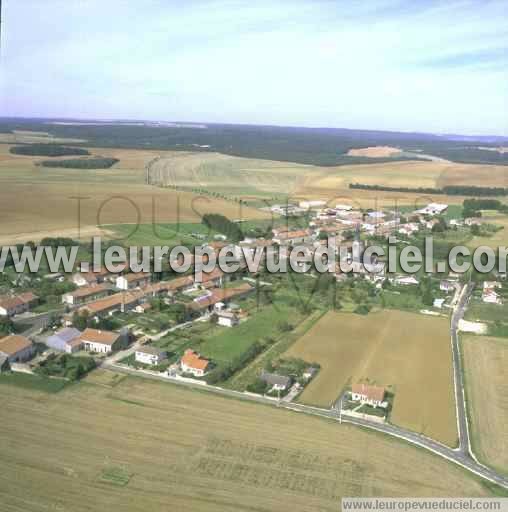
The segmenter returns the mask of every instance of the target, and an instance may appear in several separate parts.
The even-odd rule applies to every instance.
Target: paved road
[[[464,286],[460,294],[456,305],[452,313],[451,320],[451,337],[454,375],[454,384],[456,403],[457,422],[459,438],[459,451],[466,456],[472,456],[472,453],[469,434],[469,430],[464,385],[464,377],[458,330],[459,321],[463,318],[469,300],[475,285],[470,283]]]
[[[464,286],[459,296],[451,317],[451,338],[454,368],[454,374],[459,442],[458,448],[453,449],[439,442],[420,434],[389,424],[381,424],[363,419],[340,415],[340,402],[333,409],[323,409],[290,402],[279,401],[255,395],[225,389],[213,386],[206,386],[182,381],[159,374],[142,372],[123,366],[119,366],[112,360],[107,360],[103,363],[103,367],[122,373],[130,374],[156,380],[168,381],[175,384],[217,394],[286,409],[301,413],[318,416],[372,430],[384,433],[425,449],[454,463],[479,476],[508,489],[508,478],[481,464],[474,457],[471,450],[469,435],[467,413],[464,389],[464,381],[458,333],[458,323],[463,316],[475,285],[469,284]]]
[[[508,489],[508,479],[475,461],[467,454],[458,449],[452,449],[423,435],[388,424],[380,424],[357,418],[339,416],[338,409],[322,409],[295,403],[288,403],[259,396],[221,388],[213,386],[208,386],[186,382],[158,374],[142,372],[123,366],[119,366],[113,363],[104,362],[103,367],[117,372],[155,380],[163,381],[224,396],[286,409],[301,413],[327,418],[341,423],[345,423],[380,432],[403,440],[409,443],[428,450],[488,480]]]

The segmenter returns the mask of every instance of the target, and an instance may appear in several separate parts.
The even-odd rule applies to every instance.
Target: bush
[[[71,147],[48,143],[38,143],[34,144],[30,144],[10,147],[10,153],[19,155],[38,156],[57,157],[62,156],[85,155],[91,155],[86,149],[81,148]]]

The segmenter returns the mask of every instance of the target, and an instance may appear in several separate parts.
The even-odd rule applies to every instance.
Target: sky
[[[0,116],[88,118],[263,124],[475,134],[508,135],[508,0],[442,1],[230,0],[3,0],[2,41],[0,60]]]

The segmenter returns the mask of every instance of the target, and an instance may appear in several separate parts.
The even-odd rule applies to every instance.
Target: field
[[[258,218],[267,217],[266,213],[217,198],[201,197],[189,192],[182,192],[145,185],[145,164],[155,157],[157,153],[146,151],[101,149],[100,154],[105,157],[119,158],[120,162],[110,169],[88,170],[38,167],[34,164],[42,158],[8,154],[8,145],[0,143],[0,214],[2,221],[0,228],[0,244],[40,239],[46,236],[77,236],[81,224],[81,235],[88,238],[99,231],[98,226],[104,226],[107,235],[107,224],[136,223],[147,224],[169,222],[200,222],[202,214],[210,212],[222,213],[232,218]],[[80,211],[78,215],[78,196],[82,198]]]
[[[71,510],[75,512],[98,510],[146,511],[179,510],[230,512],[247,511],[337,511],[340,496],[486,496],[491,492],[476,479],[457,467],[428,453],[384,436],[281,410],[217,397],[199,392],[180,389],[169,384],[116,375],[99,369],[81,383],[52,395],[5,385],[0,396],[2,419],[0,423],[0,499],[3,511]]]
[[[328,407],[336,400],[343,389],[351,383],[366,379],[389,388],[395,395],[391,421],[395,424],[425,434],[451,446],[455,446],[457,441],[451,352],[448,321],[400,311],[385,311],[364,316],[330,312],[290,348],[287,355],[303,358],[307,361],[317,361],[323,367],[318,375],[303,392],[300,398],[302,402]]]
[[[506,339],[468,336],[463,339],[463,355],[465,363],[467,396],[472,427],[472,437],[474,453],[485,463],[491,465],[501,472],[508,474],[508,444],[506,440],[506,426],[508,422],[508,383],[506,377],[506,370],[508,363],[508,343]]]
[[[482,246],[487,246],[496,249],[501,246],[508,246],[508,215],[492,214],[488,214],[484,213],[482,218],[485,223],[491,224],[503,228],[487,237],[483,236],[474,236],[471,241],[468,242],[467,246],[473,249]]]

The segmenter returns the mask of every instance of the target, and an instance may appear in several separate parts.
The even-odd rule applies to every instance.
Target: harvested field
[[[400,149],[388,146],[375,146],[371,147],[350,149],[347,153],[348,156],[364,157],[373,158],[384,158],[394,156],[402,152]]]
[[[98,510],[148,511],[179,510],[230,512],[247,511],[337,511],[341,496],[484,496],[489,494],[487,488],[461,469],[429,453],[381,435],[303,415],[186,390],[168,384],[129,377],[119,380],[95,376],[106,371],[96,370],[85,381],[52,395],[4,385],[0,397],[2,420],[0,424],[0,499],[3,511],[71,510],[75,512]]]
[[[506,434],[506,426],[508,422],[508,382],[506,378],[506,369],[508,365],[508,343],[507,339],[467,336],[462,341],[467,393],[472,434],[473,448],[477,456],[485,463],[491,465],[504,474],[508,474],[508,442]]]
[[[34,165],[41,158],[13,155],[9,155],[7,145],[0,145],[0,179],[0,214],[2,221],[0,228],[0,236],[3,243],[41,238],[37,233],[44,232],[77,231],[79,224],[85,233],[93,231],[102,225],[139,222],[145,224],[167,222],[200,222],[202,214],[212,212],[221,213],[232,218],[262,218],[268,215],[260,211],[220,199],[146,185],[144,181],[144,165],[154,157],[155,153],[148,151],[120,150],[101,150],[100,154],[107,157],[119,158],[120,162],[110,169],[90,170],[44,168]],[[81,197],[81,210],[78,217],[78,197]]]
[[[286,355],[320,363],[322,368],[318,375],[303,392],[300,398],[302,402],[328,407],[336,400],[344,388],[354,382],[366,380],[388,387],[395,395],[391,419],[392,423],[429,436],[454,447],[457,439],[451,351],[448,321],[400,311],[384,311],[364,316],[330,312],[289,349]]]

